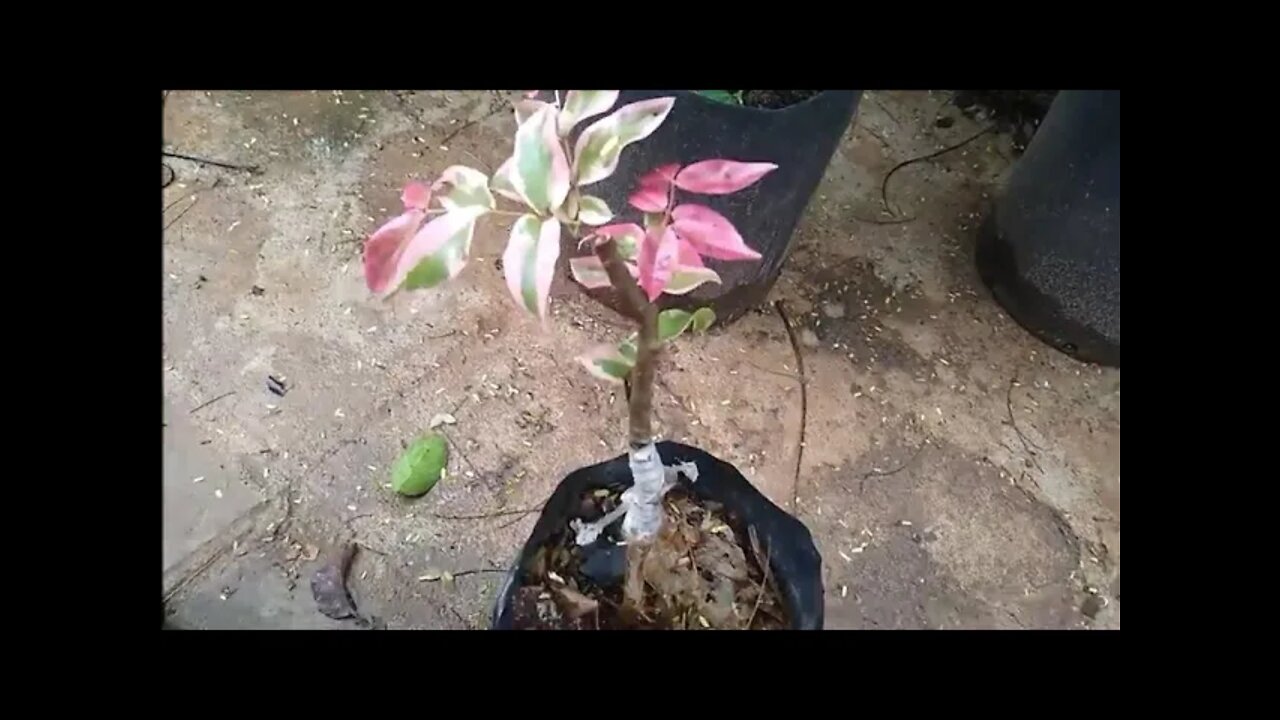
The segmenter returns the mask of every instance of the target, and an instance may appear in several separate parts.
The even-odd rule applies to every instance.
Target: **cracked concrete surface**
[[[441,571],[505,569],[535,519],[530,513],[568,471],[621,452],[625,419],[621,393],[594,381],[569,360],[580,348],[620,336],[620,321],[561,278],[553,288],[554,332],[545,332],[513,310],[496,264],[506,239],[497,225],[481,226],[467,271],[447,289],[380,302],[368,297],[360,271],[360,240],[399,207],[399,191],[409,177],[429,179],[456,162],[490,171],[503,159],[512,121],[498,92],[172,92],[166,101],[165,146],[189,154],[263,166],[260,176],[170,159],[178,180],[164,191],[164,329],[165,416],[164,589],[170,624],[187,628],[348,628],[315,612],[307,579],[335,539],[353,535],[361,545],[349,581],[360,610],[395,628],[483,628],[501,573],[480,571],[445,582],[421,580]],[[798,230],[797,246],[769,300],[782,299],[803,336],[809,402],[802,472],[795,482],[800,413],[794,356],[781,323],[769,305],[710,335],[684,339],[662,360],[657,426],[669,438],[697,444],[735,464],[780,506],[790,506],[812,530],[823,554],[828,628],[1119,628],[1120,372],[1079,364],[1038,343],[1008,319],[980,285],[970,259],[975,223],[1011,165],[1009,139],[995,135],[895,174],[889,192],[911,223],[884,224],[879,181],[896,163],[954,143],[979,128],[948,104],[949,92],[867,93]],[[452,412],[450,477],[423,499],[403,500],[386,489],[388,468],[406,443],[439,412]],[[1081,611],[1095,591],[1102,600],[1094,618]],[[285,396],[268,391],[267,375],[284,380]],[[933,123],[942,114],[955,119],[945,130]]]

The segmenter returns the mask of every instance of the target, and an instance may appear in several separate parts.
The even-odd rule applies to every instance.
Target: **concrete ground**
[[[165,102],[164,144],[178,152],[263,167],[261,175],[169,159],[178,179],[163,191],[165,428],[163,582],[169,623],[178,628],[351,628],[316,612],[307,580],[339,537],[353,535],[360,545],[349,582],[359,608],[392,628],[483,628],[501,574],[536,517],[515,511],[537,506],[569,470],[622,452],[625,420],[622,398],[571,363],[576,350],[620,336],[619,322],[561,278],[553,288],[554,332],[545,332],[514,311],[495,263],[506,239],[493,224],[478,230],[471,266],[448,288],[378,303],[364,289],[359,256],[362,238],[399,208],[398,195],[407,177],[430,178],[457,162],[491,171],[504,158],[513,121],[497,92],[174,92]],[[809,524],[823,553],[828,628],[1120,628],[1120,373],[1077,363],[1042,345],[1009,320],[980,285],[970,259],[975,223],[1013,161],[1009,138],[995,135],[895,173],[888,194],[910,222],[886,223],[881,213],[880,180],[897,163],[955,143],[981,128],[948,104],[949,92],[868,92],[798,230],[798,245],[770,299],[782,299],[802,337],[808,388],[807,419],[802,417],[794,355],[781,321],[769,304],[728,328],[681,341],[663,362],[657,412],[664,436],[697,444],[739,466],[770,498]],[[388,468],[406,443],[442,411],[454,414],[449,477],[421,500],[405,501],[387,490]],[[799,478],[795,470],[802,418],[806,435]],[[284,382],[284,397],[268,391],[268,374]]]

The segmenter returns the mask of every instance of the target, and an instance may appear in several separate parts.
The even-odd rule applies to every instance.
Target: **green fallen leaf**
[[[412,497],[424,495],[431,490],[441,477],[447,462],[448,450],[445,438],[439,434],[431,433],[416,439],[396,462],[392,469],[392,488],[400,494]]]

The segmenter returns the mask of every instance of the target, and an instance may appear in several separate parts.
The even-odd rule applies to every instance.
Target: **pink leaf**
[[[571,274],[574,280],[588,289],[594,289],[611,286],[611,282],[601,260],[595,255],[584,256],[571,258],[569,262]]]
[[[629,196],[628,203],[633,207],[644,212],[663,212],[667,206],[668,195],[665,188],[649,186],[641,186]]]
[[[677,164],[668,164],[655,169],[641,177],[637,184],[637,189],[629,196],[629,204],[642,212],[655,213],[665,212],[670,198],[670,187],[676,174],[681,167]]]
[[[684,168],[674,180],[677,187],[690,192],[716,195],[732,193],[749,186],[779,166],[772,163],[746,163],[721,159],[715,159],[695,163]]]
[[[678,239],[671,227],[662,229],[661,235],[652,232],[646,236],[641,246],[638,259],[639,273],[638,283],[651,301],[660,296],[670,280],[675,266],[678,253]]]
[[[603,180],[615,172],[621,152],[626,146],[649,136],[664,122],[675,101],[673,97],[662,97],[628,104],[588,126],[579,136],[575,146],[573,176],[578,186],[583,186]]]
[[[407,240],[393,256],[389,268],[384,265],[389,241],[375,234],[366,246],[366,274],[370,288],[377,292],[386,292],[398,289],[417,289],[433,287],[445,280],[455,278],[465,265],[469,254],[475,221],[484,211],[480,208],[465,208],[439,216],[423,226]],[[370,272],[370,264],[376,266],[374,272]],[[404,235],[402,230],[397,230],[402,240]],[[382,230],[394,225],[395,220]]]
[[[422,182],[410,182],[404,189],[401,198],[406,210],[412,209],[423,210],[427,209],[431,200],[432,192],[430,188]]]
[[[687,240],[700,255],[721,260],[754,260],[762,258],[760,254],[746,245],[743,239],[729,220],[713,210],[704,206],[693,204],[682,204],[672,211],[673,222],[672,226],[681,238]]]
[[[395,262],[402,249],[411,240],[422,224],[426,216],[424,210],[411,209],[391,220],[378,229],[366,240],[363,250],[363,261],[366,284],[370,291],[380,294],[388,290],[395,271]],[[407,187],[404,193],[409,196],[410,192]]]
[[[553,218],[541,219],[532,214],[524,214],[512,226],[509,242],[503,256],[503,269],[510,292],[520,306],[545,320],[549,293],[560,248],[560,222]]]
[[[532,98],[536,96],[541,90],[526,90],[522,91],[525,98]]]

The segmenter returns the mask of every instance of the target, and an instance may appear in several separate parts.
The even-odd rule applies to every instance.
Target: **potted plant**
[[[721,279],[703,260],[748,261],[761,259],[729,220],[702,202],[750,188],[779,167],[763,158],[685,158],[650,169],[636,178],[625,202],[638,216],[635,223],[615,217],[614,206],[594,193],[597,184],[615,175],[627,148],[653,135],[670,116],[676,97],[654,97],[616,107],[619,91],[570,91],[546,101],[528,97],[515,104],[517,125],[512,156],[490,176],[470,167],[449,166],[431,186],[411,182],[403,191],[404,212],[375,231],[364,244],[364,269],[369,288],[380,295],[435,287],[458,276],[467,263],[474,226],[483,217],[513,218],[501,268],[516,305],[546,322],[549,289],[561,254],[562,235],[587,252],[568,261],[571,276],[585,288],[613,288],[637,330],[619,342],[586,350],[577,360],[597,378],[628,385],[629,453],[571,473],[558,485],[502,586],[493,613],[494,628],[821,628],[823,615],[821,559],[806,527],[760,494],[733,466],[691,446],[655,441],[651,421],[654,378],[661,347],[686,331],[704,331],[716,318],[712,310],[659,309],[659,297],[680,295]],[[518,210],[498,209],[495,194],[516,203]]]
[[[594,185],[591,193],[613,207],[624,207],[634,179],[651,168],[708,157],[747,158],[786,158],[779,168],[738,193],[705,197],[701,202],[729,220],[762,257],[755,263],[709,263],[719,274],[721,282],[704,284],[687,295],[663,296],[661,305],[689,310],[710,306],[722,327],[765,300],[793,247],[795,230],[858,106],[861,90],[740,90],[686,91],[630,90],[620,92],[620,105],[662,97],[677,98],[670,115],[654,134],[620,159],[617,172]],[[619,311],[621,299],[606,289],[591,292],[595,298]],[[538,98],[554,102],[554,92],[542,90]]]

